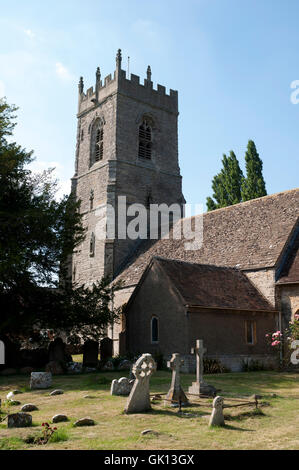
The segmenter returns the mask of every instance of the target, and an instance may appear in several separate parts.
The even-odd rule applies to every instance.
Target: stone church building
[[[197,338],[203,339],[208,351],[206,356],[218,359],[233,370],[239,370],[243,361],[253,359],[265,362],[272,361],[271,353],[265,344],[265,334],[286,326],[299,308],[299,189],[290,190],[196,216],[190,221],[194,224],[202,217],[203,235],[202,246],[195,250],[186,250],[185,240],[172,237],[153,240],[147,237],[132,239],[117,232],[113,237],[107,229],[105,214],[108,206],[114,208],[116,224],[118,228],[119,207],[125,198],[126,209],[132,204],[139,204],[148,209],[153,204],[177,205],[183,209],[184,201],[178,157],[178,92],[171,90],[168,95],[164,86],[158,85],[154,89],[149,66],[143,84],[138,76],[131,74],[129,78],[121,67],[121,52],[117,51],[115,75],[108,75],[102,82],[100,68],[97,69],[95,89],[89,88],[85,93],[82,77],[79,84],[78,124],[75,171],[72,181],[72,190],[81,202],[81,210],[87,231],[86,239],[73,255],[71,265],[73,282],[89,285],[106,275],[122,282],[122,288],[115,294],[115,307],[126,304],[121,321],[111,326],[108,334],[114,340],[114,354],[152,352],[160,352],[167,358],[175,351],[184,355],[187,369],[192,370],[194,358],[189,353]]]

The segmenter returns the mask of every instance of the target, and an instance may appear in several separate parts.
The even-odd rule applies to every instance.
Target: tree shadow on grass
[[[228,421],[243,421],[249,418],[261,418],[266,416],[266,414],[259,408],[256,409],[240,413],[237,415],[225,415],[225,420]]]
[[[155,415],[161,415],[172,416],[176,418],[183,419],[202,418],[207,415],[207,413],[199,411],[197,412],[191,411],[187,409],[183,409],[180,413],[177,409],[172,410],[168,409],[155,409],[153,408],[147,412],[148,414]]]
[[[226,424],[225,425],[222,429],[230,430],[234,431],[245,432],[255,432],[255,431],[251,429],[243,428],[238,427]]]

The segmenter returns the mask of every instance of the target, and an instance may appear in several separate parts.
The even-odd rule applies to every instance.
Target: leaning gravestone
[[[104,361],[112,357],[113,355],[113,342],[110,338],[106,337],[100,341],[100,357],[101,361]]]
[[[111,388],[111,395],[126,396],[128,396],[130,393],[134,384],[134,380],[135,379],[131,380],[125,377],[123,377],[119,379],[120,380],[115,379],[112,381]]]
[[[8,415],[7,420],[7,427],[10,428],[19,428],[28,427],[32,425],[32,416],[26,413],[22,412],[18,413]]]
[[[99,343],[96,341],[89,340],[84,343],[83,352],[83,366],[86,367],[96,368],[98,365]]]
[[[30,383],[30,387],[32,390],[37,389],[44,389],[48,388],[52,386],[52,374],[48,372],[32,372],[31,375]]]
[[[172,371],[172,379],[171,386],[166,397],[167,400],[171,400],[172,403],[176,403],[187,404],[188,400],[181,386],[180,381],[180,368],[184,361],[180,357],[180,353],[174,353],[170,361],[168,361],[167,365]]]
[[[213,401],[213,408],[209,424],[210,427],[217,426],[223,426],[225,425],[223,411],[223,406],[224,402],[222,397],[221,396],[217,396]]]
[[[136,378],[132,389],[128,398],[127,403],[125,410],[126,413],[136,413],[149,410],[151,407],[150,403],[149,384],[150,377],[156,370],[157,366],[151,354],[143,354],[136,362],[133,367],[133,372]]]

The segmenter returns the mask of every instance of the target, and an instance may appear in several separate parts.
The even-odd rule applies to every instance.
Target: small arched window
[[[145,118],[142,123],[139,127],[139,147],[138,156],[142,158],[151,159],[152,149],[152,129],[149,123]]]
[[[95,253],[95,237],[94,233],[92,233],[90,239],[90,245],[89,249],[90,257],[93,257]]]
[[[90,165],[93,165],[94,163],[99,161],[103,159],[103,141],[104,135],[103,124],[101,120],[97,119],[93,125],[92,127],[91,138],[91,146]]]
[[[159,341],[159,325],[158,318],[156,317],[152,317],[151,322],[151,342],[154,343],[158,343]]]

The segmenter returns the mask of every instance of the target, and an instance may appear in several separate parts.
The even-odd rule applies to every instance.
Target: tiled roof
[[[246,275],[236,268],[220,267],[215,266],[190,263],[179,261],[160,258],[154,258],[152,261],[158,263],[174,286],[179,292],[187,305],[213,308],[223,308],[240,310],[263,311],[273,311],[273,308],[258,290],[255,288]]]
[[[125,285],[133,285],[137,284],[144,270],[154,256],[203,264],[208,264],[220,266],[237,267],[243,270],[255,269],[275,266],[278,262],[299,218],[299,188],[279,193],[203,214],[203,245],[198,251],[185,250],[186,240],[163,239],[159,240],[144,240],[116,279],[122,279]]]

